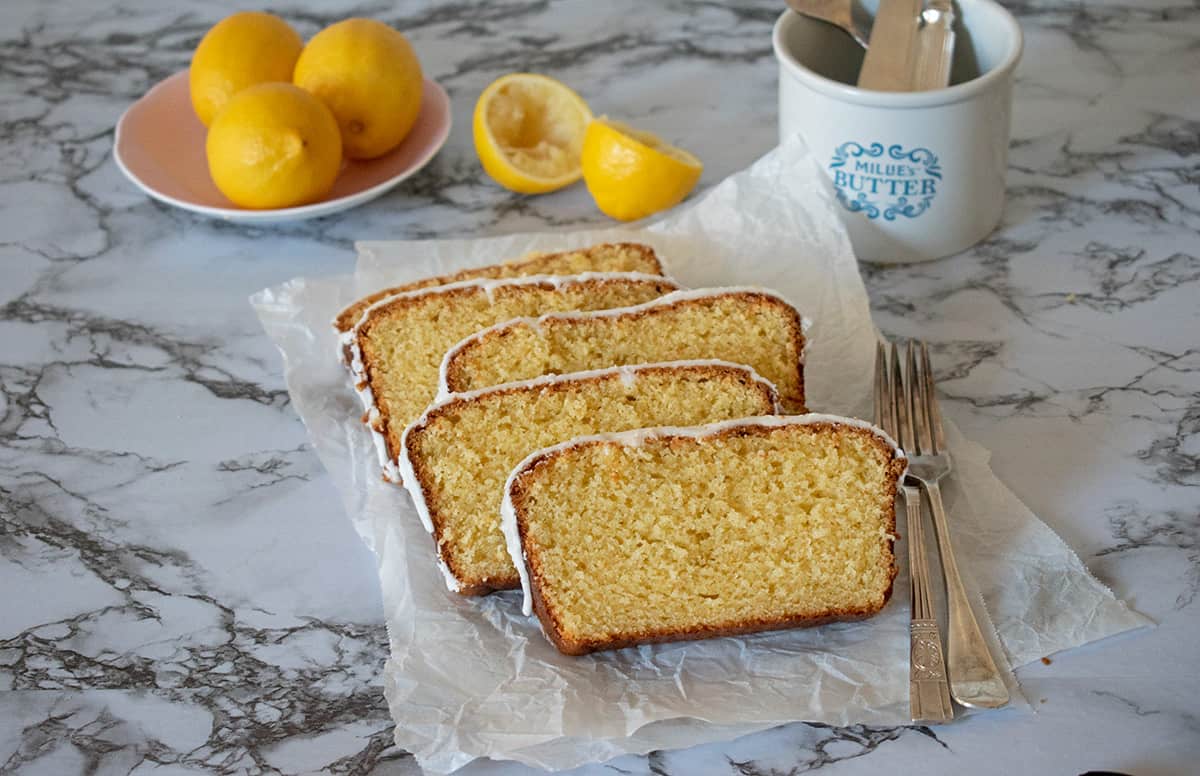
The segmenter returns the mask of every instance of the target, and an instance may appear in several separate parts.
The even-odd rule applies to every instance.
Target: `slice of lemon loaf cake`
[[[431,277],[377,291],[358,300],[344,309],[334,320],[333,325],[340,332],[347,332],[356,325],[367,308],[387,297],[401,293],[468,280],[508,278],[538,275],[572,275],[587,272],[637,272],[656,275],[663,275],[662,266],[652,247],[637,243],[624,242],[599,244],[578,250],[532,255],[499,264],[469,269],[447,275]]]
[[[525,590],[525,611],[535,610],[546,634],[564,654],[578,654],[650,642],[714,637],[867,617],[880,611],[889,599],[896,570],[893,552],[896,486],[906,466],[903,455],[883,432],[861,421],[833,416],[804,415],[752,418],[691,428],[647,429],[575,439],[531,454],[509,474],[502,506],[502,529]]]
[[[369,307],[356,327],[342,337],[349,348],[356,387],[366,411],[364,418],[374,435],[385,477],[395,482],[400,478],[395,462],[404,428],[419,416],[437,393],[439,366],[446,350],[471,332],[511,318],[557,310],[589,310],[638,304],[670,292],[678,286],[661,276],[632,273],[586,273],[581,275],[468,281],[391,296]]]
[[[509,320],[464,339],[447,353],[441,369],[439,396],[546,374],[570,372],[617,365],[712,357],[750,365],[777,387],[785,412],[804,412],[803,354],[805,321],[792,306],[769,290],[754,288],[720,288],[676,292],[640,306],[591,314],[547,314],[538,319]]]
[[[403,477],[426,527],[434,536],[439,559],[451,588],[469,596],[521,586],[500,531],[500,510],[504,482],[511,469],[533,450],[586,434],[663,425],[690,425],[777,412],[775,389],[749,367],[718,361],[688,361],[612,368],[508,384],[450,397],[429,408],[404,434],[400,461]]]

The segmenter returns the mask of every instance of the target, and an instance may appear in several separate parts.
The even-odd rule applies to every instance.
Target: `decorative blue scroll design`
[[[914,218],[919,216],[929,208],[936,194],[936,182],[942,180],[942,173],[937,155],[922,146],[907,151],[899,143],[888,146],[878,142],[865,146],[855,141],[847,141],[836,147],[829,169],[834,181],[837,198],[848,211],[861,213],[871,220],[881,216],[888,221],[893,221],[899,216]],[[920,194],[916,196],[906,193],[880,199],[864,191],[854,191],[848,184],[852,175],[862,175],[861,171],[853,173],[847,163],[856,159],[884,159],[885,155],[887,159],[910,164],[924,181]],[[878,182],[889,183],[894,179],[884,175],[875,182],[878,189]]]

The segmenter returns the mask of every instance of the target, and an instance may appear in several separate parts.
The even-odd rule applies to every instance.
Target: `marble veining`
[[[429,167],[399,189],[367,206],[319,221],[251,228],[210,221],[149,201],[122,178],[111,159],[112,127],[123,109],[160,79],[184,68],[206,27],[243,4],[190,0],[47,4],[19,0],[5,4],[0,35],[0,773],[258,773],[417,774],[413,759],[394,745],[379,678],[387,647],[371,555],[356,537],[289,404],[278,359],[245,301],[249,293],[293,276],[348,272],[354,240],[478,235],[605,224],[581,187],[531,199],[493,186],[475,161],[468,130],[474,98],[493,77],[515,70],[546,71],[577,87],[596,111],[636,122],[693,151],[706,162],[702,188],[749,164],[775,144],[775,69],[768,32],[783,4],[776,0],[585,3],[538,0],[368,3],[298,1],[269,5],[307,34],[353,13],[385,19],[409,33],[427,71],[451,94],[455,125],[448,145]],[[622,758],[579,770],[585,774],[766,774],[904,772],[1186,773],[1200,754],[1198,592],[1200,588],[1200,130],[1200,8],[1183,0],[1028,1],[1010,2],[1026,33],[1026,55],[1018,72],[1005,217],[993,236],[960,257],[916,267],[863,267],[877,320],[886,333],[931,339],[948,415],[993,453],[993,468],[1116,592],[1161,624],[1152,631],[1123,636],[1024,667],[1018,675],[1038,714],[977,716],[948,727],[843,728],[797,723],[728,742]],[[475,763],[466,773],[527,773],[513,764]]]

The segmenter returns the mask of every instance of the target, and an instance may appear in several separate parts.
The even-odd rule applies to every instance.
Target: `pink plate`
[[[445,143],[452,123],[448,95],[435,81],[425,79],[419,116],[409,135],[397,148],[378,158],[365,161],[346,160],[331,192],[322,200],[305,206],[268,210],[254,210],[237,207],[220,193],[209,175],[205,151],[205,127],[195,115],[190,100],[187,71],[166,78],[126,110],[117,123],[114,142],[114,160],[125,175],[149,196],[180,208],[225,220],[258,223],[305,219],[335,213],[376,198],[420,170]]]

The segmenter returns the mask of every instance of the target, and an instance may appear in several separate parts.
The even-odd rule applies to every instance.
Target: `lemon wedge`
[[[585,101],[575,92],[560,82],[546,76],[526,73],[515,73],[498,78],[484,90],[476,104],[473,121],[473,133],[476,152],[485,170],[497,183],[514,192],[533,194],[555,191],[575,182],[582,176],[580,160],[584,136],[592,115]]]
[[[703,170],[703,164],[690,153],[665,143],[652,133],[637,130],[624,124],[602,117],[591,122],[586,131],[583,143],[581,164],[586,185],[599,209],[607,215],[622,222],[640,219],[678,204],[694,188]]]

